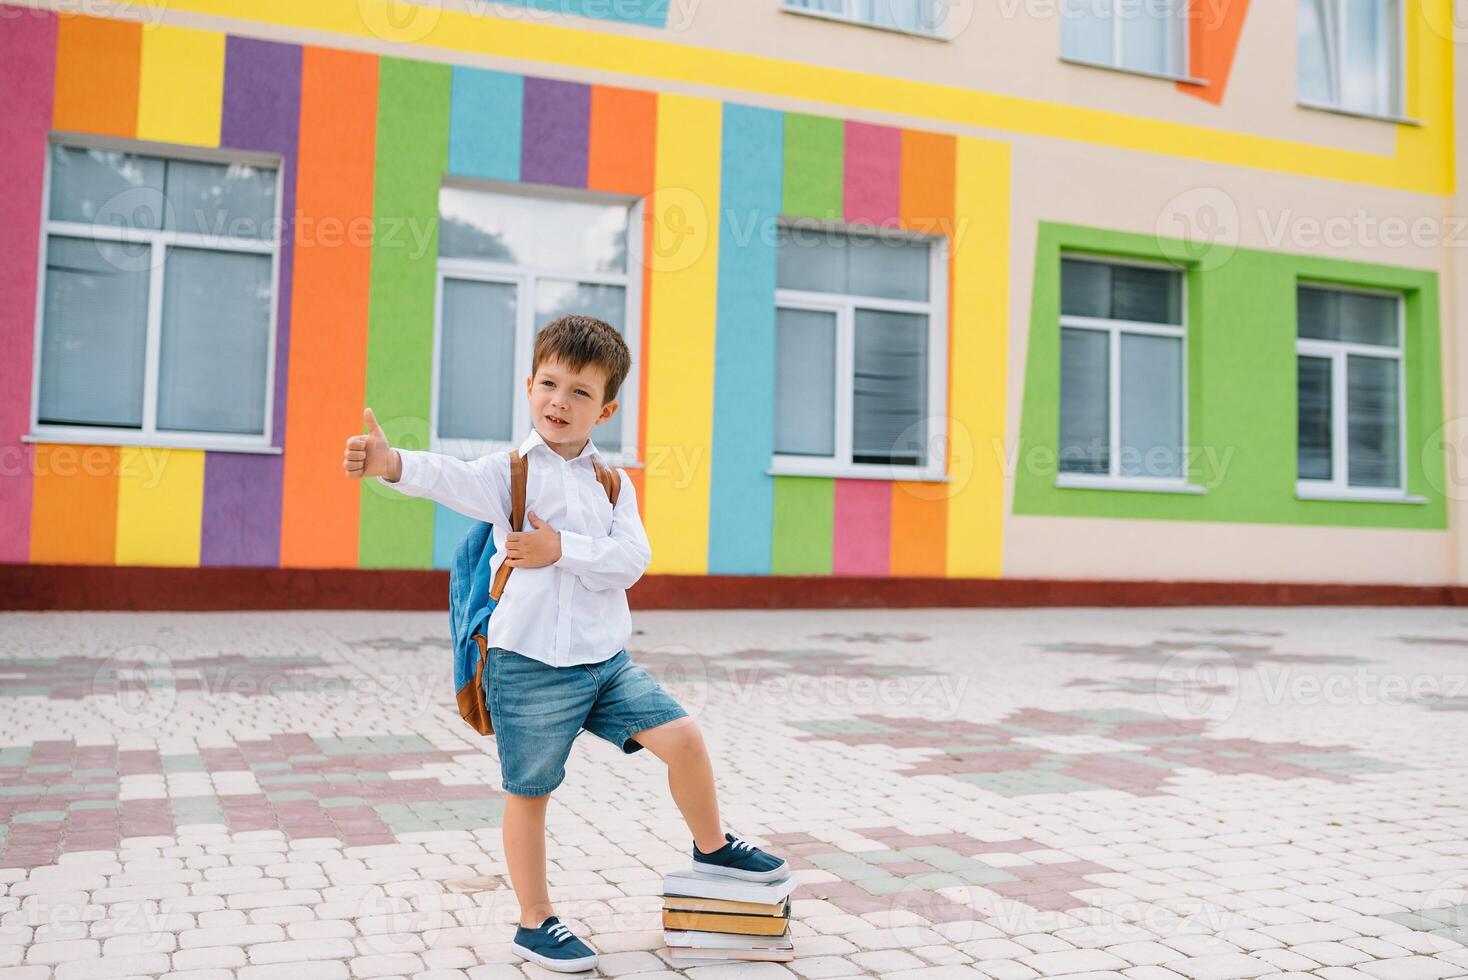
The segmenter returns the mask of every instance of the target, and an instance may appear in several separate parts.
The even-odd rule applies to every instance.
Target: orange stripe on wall
[[[920,131],[903,130],[901,144],[901,177],[899,206],[902,228],[934,234],[953,234],[956,142],[953,136]]]
[[[648,194],[653,187],[656,127],[657,93],[602,86],[592,86],[588,154],[587,189],[638,195]]]
[[[29,560],[36,563],[113,565],[115,561],[119,464],[120,450],[116,447],[37,443],[35,447],[35,468]]]
[[[63,15],[59,19],[53,124],[56,130],[124,137],[134,136],[137,129],[142,25],[119,20]]]
[[[1246,17],[1249,0],[1191,0],[1189,28],[1189,75],[1207,81],[1205,85],[1175,83],[1180,91],[1216,104],[1222,102]]]
[[[365,392],[378,81],[377,56],[310,47],[303,50],[292,326],[287,398],[281,530],[281,565],[293,567],[356,567],[358,560],[360,488],[340,470],[343,445],[348,435],[360,432]]]
[[[899,208],[902,227],[916,231],[951,236],[964,232],[954,227],[956,141],[952,136],[904,129],[901,142],[901,176]],[[949,484],[899,481],[892,484],[891,517],[890,574],[897,576],[942,576],[946,575],[947,499]],[[929,451],[947,456],[945,447],[929,445]],[[948,263],[949,293],[952,297],[952,262]],[[951,349],[951,308],[947,327]]]

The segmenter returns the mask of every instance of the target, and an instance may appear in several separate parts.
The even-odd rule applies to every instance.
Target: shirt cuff
[[[417,495],[427,488],[421,482],[423,474],[420,462],[422,453],[418,451],[398,449],[401,462],[400,479],[395,482],[386,480],[382,475],[376,478],[382,485],[409,495]]]
[[[566,530],[559,531],[561,551],[561,556],[554,564],[573,572],[583,572],[594,566],[595,556],[591,538],[586,535]]]

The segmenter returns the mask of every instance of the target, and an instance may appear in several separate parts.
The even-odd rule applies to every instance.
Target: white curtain
[[[1109,336],[1103,331],[1061,328],[1061,369],[1059,467],[1061,472],[1089,474],[1107,474],[1109,470]]]
[[[853,401],[853,462],[920,466],[926,462],[927,358],[928,317],[916,314],[858,309],[855,313]]]
[[[1398,381],[1399,361],[1393,358],[1347,355],[1348,483],[1352,486],[1397,488],[1401,485],[1400,396]]]
[[[830,457],[835,453],[835,371],[836,315],[829,312],[786,309],[778,309],[776,328],[775,453]]]
[[[443,283],[440,354],[438,435],[442,438],[505,441],[512,439],[512,415],[515,399],[523,397],[519,385],[523,376],[515,370],[516,288],[513,284],[446,278]]]
[[[1183,343],[1181,338],[1129,333],[1123,333],[1119,339],[1120,450],[1118,470],[1119,475],[1155,478],[1180,478],[1184,475],[1181,449],[1183,441],[1182,414]]]

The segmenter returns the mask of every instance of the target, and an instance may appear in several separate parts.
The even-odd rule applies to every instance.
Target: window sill
[[[1055,486],[1062,489],[1089,489],[1188,494],[1206,494],[1207,488],[1180,480],[1127,477],[1104,477],[1075,474],[1057,474]]]
[[[1297,106],[1306,109],[1359,118],[1417,127],[1424,126],[1421,121],[1413,118],[1392,114],[1375,113],[1363,110],[1357,110],[1326,104],[1297,100]]]
[[[787,462],[777,459],[765,471],[766,476],[870,480],[896,482],[941,484],[952,482],[952,476],[928,470],[916,470],[909,472],[900,472],[901,468],[879,464],[817,465]]]
[[[895,26],[883,25],[857,19],[830,12],[781,5],[781,12],[830,21],[891,33],[899,34],[931,41],[949,42],[953,38],[945,31],[936,32],[918,31]]]
[[[20,436],[22,442],[42,444],[89,445],[243,453],[271,455],[284,453],[282,447],[266,445],[256,442],[237,441],[185,434],[169,435],[122,430],[69,430],[53,431],[41,429]]]
[[[1296,499],[1307,500],[1410,504],[1425,504],[1429,502],[1428,498],[1399,491],[1379,491],[1320,486],[1312,486],[1304,482],[1297,482]]]
[[[1140,69],[1070,57],[1062,55],[1059,59],[1063,63],[1118,72],[1129,75],[1133,75],[1198,86],[1205,86],[1210,84],[1208,80],[1186,75]]]

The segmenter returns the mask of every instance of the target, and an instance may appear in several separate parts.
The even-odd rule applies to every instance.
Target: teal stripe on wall
[[[524,79],[521,75],[481,69],[457,67],[453,69],[448,165],[449,172],[458,175],[494,180],[519,181],[520,173]]]
[[[771,539],[763,530],[773,525],[774,480],[766,474],[773,450],[776,256],[772,230],[782,204],[784,118],[778,111],[728,104],[723,113],[715,380],[709,532],[708,570],[712,574],[768,574],[771,566]]]
[[[478,521],[457,512],[440,504],[435,504],[433,555],[433,568],[445,569],[451,566],[455,550],[463,537]]]
[[[439,64],[383,58],[380,63],[374,199],[374,239],[371,265],[366,398],[394,447],[428,449],[438,229],[438,195],[447,160],[451,68]],[[360,568],[428,568],[433,564],[435,504],[429,500],[410,498],[368,479],[363,482],[359,538]]]

